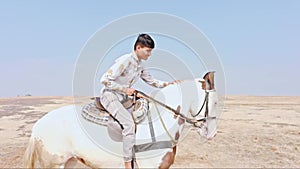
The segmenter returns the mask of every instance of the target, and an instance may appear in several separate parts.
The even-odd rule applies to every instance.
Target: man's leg
[[[112,93],[105,92],[101,100],[103,105],[106,109],[109,112],[118,119],[121,124],[123,125],[124,129],[122,130],[123,142],[123,152],[125,164],[125,167],[130,166],[129,168],[131,168],[131,161],[133,158],[133,147],[135,144],[135,124],[132,118],[132,117],[131,113],[126,110],[114,94]]]

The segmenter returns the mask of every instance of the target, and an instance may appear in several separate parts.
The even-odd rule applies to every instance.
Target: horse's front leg
[[[170,166],[174,163],[176,152],[176,145],[171,152],[167,152],[162,159],[162,161],[160,165],[159,164],[159,169],[166,169],[170,168]]]

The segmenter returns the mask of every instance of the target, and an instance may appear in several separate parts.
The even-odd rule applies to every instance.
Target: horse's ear
[[[207,87],[208,85],[207,89],[210,90],[214,90],[215,89],[214,84],[214,75],[215,71],[209,71],[211,72],[207,72],[203,77],[203,78],[206,82],[208,84]]]

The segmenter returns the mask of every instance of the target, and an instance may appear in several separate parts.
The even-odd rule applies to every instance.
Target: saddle
[[[104,107],[101,103],[99,97],[94,97],[96,98],[91,98],[95,101],[90,103],[89,103],[82,108],[81,114],[83,118],[93,123],[100,125],[107,126],[109,119],[113,118],[113,120],[118,122],[118,120],[109,113]],[[149,104],[147,100],[142,98],[139,99],[135,101],[134,99],[129,99],[121,102],[124,107],[132,112],[132,116],[136,125],[142,122],[145,118],[147,114],[149,108]]]
[[[127,109],[130,109],[135,103],[134,99],[129,99],[125,100],[121,102],[123,106]],[[107,111],[102,104],[100,100],[100,97],[94,97],[96,98],[91,98],[95,100],[94,103],[95,101],[95,106],[101,111]]]

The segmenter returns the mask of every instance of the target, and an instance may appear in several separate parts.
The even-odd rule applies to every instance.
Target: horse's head
[[[195,126],[199,127],[198,131],[200,135],[205,137],[208,139],[210,139],[215,136],[216,132],[216,115],[218,98],[216,92],[214,82],[214,73],[216,72],[212,71],[214,72],[207,72],[203,77],[203,79],[196,79],[197,82],[201,83],[201,89],[202,89],[201,93],[206,93],[203,95],[201,95],[201,99],[195,102],[191,105],[190,111],[191,115],[196,121],[197,122]]]
[[[214,83],[214,75],[215,71],[210,71],[212,72],[207,72],[203,77],[202,79],[195,79],[202,84],[202,89],[205,90],[215,90]]]

